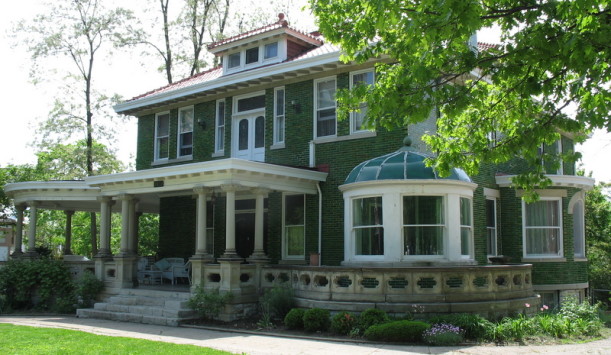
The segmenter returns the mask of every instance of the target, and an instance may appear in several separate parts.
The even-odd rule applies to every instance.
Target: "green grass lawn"
[[[0,324],[0,354],[25,354],[30,355],[37,354],[207,354],[218,355],[231,353],[197,346],[176,344],[138,339],[97,335],[85,332],[62,329],[48,328],[40,328],[7,324]]]

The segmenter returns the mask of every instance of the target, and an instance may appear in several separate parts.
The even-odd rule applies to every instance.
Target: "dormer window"
[[[275,43],[266,44],[264,47],[264,60],[274,58],[278,56],[278,42],[273,42]]]
[[[228,63],[228,68],[233,68],[240,67],[241,63],[241,52],[237,52],[239,53],[230,54],[227,61]]]
[[[258,63],[259,61],[259,47],[255,47],[253,48],[247,49],[245,53],[246,62],[247,66],[249,64]]]

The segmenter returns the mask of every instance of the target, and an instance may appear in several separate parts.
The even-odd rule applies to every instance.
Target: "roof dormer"
[[[222,57],[223,75],[238,72],[285,61],[314,48],[321,46],[323,42],[315,36],[290,27],[283,13],[279,13],[277,22],[213,43],[208,46],[209,51],[217,56]]]

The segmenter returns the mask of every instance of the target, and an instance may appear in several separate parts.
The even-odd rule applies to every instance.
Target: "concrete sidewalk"
[[[330,354],[334,355],[345,354],[355,355],[368,354],[503,354],[535,354],[539,353],[554,354],[611,354],[611,338],[582,344],[537,346],[467,346],[445,347],[412,346],[364,343],[356,343],[287,338],[263,335],[247,334],[193,328],[161,326],[94,319],[56,316],[1,316],[0,322],[27,326],[61,328],[83,331],[101,335],[137,338],[159,341],[208,347],[235,353],[244,353],[253,355],[264,354],[315,354],[319,355]]]

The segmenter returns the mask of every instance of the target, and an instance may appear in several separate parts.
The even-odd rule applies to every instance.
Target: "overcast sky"
[[[31,62],[27,53],[21,47],[11,48],[11,41],[7,36],[15,21],[21,18],[30,18],[43,10],[40,0],[7,1],[0,12],[0,53],[3,59],[3,81],[0,87],[0,102],[4,110],[0,117],[0,167],[10,163],[16,164],[35,163],[34,150],[31,146],[37,122],[44,118],[50,110],[53,99],[57,94],[55,85],[50,83],[35,86],[30,82],[29,73]],[[97,69],[97,84],[108,93],[116,92],[126,98],[130,98],[166,84],[164,76],[156,71],[158,60],[148,64],[134,53],[127,53],[114,59],[112,64],[100,59]],[[599,181],[611,182],[611,134],[604,132],[595,132],[592,138],[579,148],[584,156],[582,163],[587,172],[592,171],[595,178]],[[117,147],[118,157],[126,163],[135,161],[136,133],[135,126],[136,120],[132,118],[119,128],[119,143]],[[478,34],[479,41],[493,42],[496,37],[495,31],[486,31]],[[306,21],[299,18],[300,27],[313,27]],[[295,4],[304,0],[293,0]],[[136,4],[130,0],[129,4]],[[122,6],[128,2],[121,2]]]

